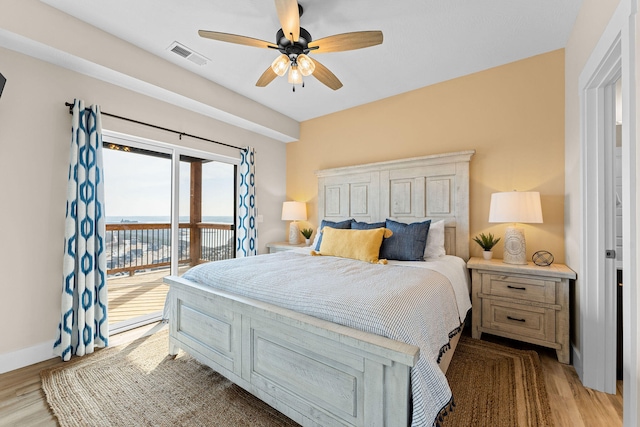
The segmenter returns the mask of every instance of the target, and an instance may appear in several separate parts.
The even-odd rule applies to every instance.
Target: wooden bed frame
[[[417,361],[419,352],[418,347],[336,324],[255,300],[220,291],[174,276],[164,279],[171,285],[169,354],[174,355],[181,349],[304,426],[407,426],[411,420],[410,371]],[[446,219],[445,247],[448,253],[469,259],[469,163],[474,151],[461,152],[318,171],[318,219],[339,220],[349,218],[371,222],[392,218],[406,223],[427,219]],[[446,371],[453,349],[441,363],[441,370]]]

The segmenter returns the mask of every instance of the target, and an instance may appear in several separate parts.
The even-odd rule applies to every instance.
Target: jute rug
[[[57,367],[42,371],[42,386],[49,404],[61,426],[259,426],[297,426],[297,424],[181,351],[175,361],[167,356],[167,332],[163,331],[126,345],[100,350],[91,355],[76,359]],[[550,411],[536,352],[519,351],[462,336],[447,375],[455,397],[456,407],[444,420],[444,426],[551,426]]]
[[[510,427],[516,426],[525,427],[553,426],[548,398],[538,355],[535,351],[525,351],[462,336],[446,375],[453,393],[456,407],[444,420],[443,427],[473,426]]]

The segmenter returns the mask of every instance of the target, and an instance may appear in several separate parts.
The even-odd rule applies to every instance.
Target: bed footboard
[[[410,368],[416,363],[419,351],[418,347],[349,328],[262,302],[215,290],[175,276],[164,278],[172,286],[169,294],[171,311],[169,353],[174,354],[181,349],[304,426],[407,426],[411,418],[410,397]]]

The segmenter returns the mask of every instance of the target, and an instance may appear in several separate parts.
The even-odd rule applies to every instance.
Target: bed
[[[169,352],[173,355],[182,349],[304,426],[383,426],[432,425],[450,408],[452,401],[444,373],[454,351],[465,314],[458,300],[468,298],[468,280],[452,278],[446,267],[421,268],[429,262],[415,262],[413,267],[394,263],[372,266],[355,260],[311,256],[308,251],[282,253],[221,262],[217,268],[204,266],[191,269],[187,277],[168,277],[164,280],[172,286],[169,294],[170,320]],[[370,223],[390,218],[405,223],[444,220],[445,250],[455,261],[463,272],[469,249],[468,226],[469,164],[473,151],[446,154],[318,171],[318,221],[341,221],[349,218]],[[408,284],[425,276],[424,270],[439,281],[464,283],[462,290],[428,292],[452,295],[435,304],[447,308],[430,321],[444,331],[445,338],[433,339],[430,348],[405,337],[403,329],[398,333],[386,331],[388,320],[372,325],[370,320],[352,321],[333,309],[344,305],[343,296],[332,300],[346,285],[338,282],[350,272],[363,278],[366,270],[389,283]],[[425,363],[430,365],[425,374],[427,389],[438,389],[426,396],[416,394],[417,374]],[[319,275],[324,281],[323,309],[315,307],[310,294],[318,294]],[[260,281],[274,281],[281,294],[257,291]],[[356,302],[366,300],[368,293],[364,292],[345,305],[356,313],[363,312]],[[299,280],[294,273],[312,283],[310,290],[296,287]],[[313,273],[319,265],[328,270],[339,265],[335,273]],[[269,269],[268,264],[289,265],[285,270]],[[402,272],[402,280],[391,279],[392,271]],[[286,293],[292,295],[294,302],[283,302]],[[420,299],[412,296],[402,302]],[[373,288],[374,278],[366,282]],[[208,279],[216,288],[204,284]],[[363,307],[377,305],[363,302]],[[437,313],[435,308],[424,311]],[[422,402],[416,411],[416,401]]]

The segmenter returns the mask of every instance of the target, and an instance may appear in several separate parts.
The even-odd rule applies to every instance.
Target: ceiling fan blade
[[[256,83],[256,86],[260,87],[264,87],[266,86],[274,80],[277,76],[277,75],[272,69],[270,65],[260,77]]]
[[[199,30],[198,33],[201,37],[226,42],[249,46],[263,48],[277,48],[277,46],[270,42],[244,36],[218,32],[202,30]]]
[[[328,87],[334,90],[340,89],[343,85],[337,77],[327,68],[319,62],[314,58],[313,61],[315,64],[315,69],[312,75],[322,83]]]
[[[281,27],[286,37],[294,41],[298,41],[299,37],[300,22],[299,19],[300,17],[297,0],[275,0],[276,8]]]
[[[308,47],[313,49],[313,48],[317,47],[317,49],[311,51],[315,54],[320,53],[339,52],[364,48],[380,44],[383,42],[383,35],[382,31],[375,30],[377,31],[363,31],[340,34],[329,36],[309,43]]]

